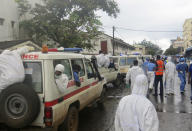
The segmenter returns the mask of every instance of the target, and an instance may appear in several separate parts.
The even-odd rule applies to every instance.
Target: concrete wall
[[[84,49],[83,53],[90,54],[98,54],[99,52],[100,49],[101,51],[101,42],[103,41],[107,41],[108,54],[109,53],[113,54],[112,53],[112,45],[111,38],[105,35],[101,35],[97,38],[92,40],[91,42],[94,47],[94,49],[90,50]]]
[[[0,41],[5,41],[18,39],[19,31],[19,15],[18,11],[17,6],[14,0],[1,0],[0,3],[0,18],[4,19],[3,25],[0,25]],[[12,20],[14,24],[13,26],[12,24]]]
[[[3,25],[0,25],[0,41],[6,41],[15,40],[19,39],[19,20],[26,19],[28,19],[32,17],[29,15],[24,16],[26,17],[20,18],[19,15],[19,11],[17,7],[17,2],[16,4],[15,0],[0,0],[0,19],[4,19]],[[29,0],[29,2],[34,8],[35,3],[43,4],[42,0]]]
[[[112,37],[111,37],[107,35],[103,34],[104,35],[101,35],[97,38],[91,41],[91,42],[94,46],[94,49],[90,50],[88,50],[84,49],[83,53],[88,54],[98,54],[99,52],[100,49],[101,51],[101,42],[103,41],[107,41],[107,44],[108,54],[111,53],[109,54],[113,54],[113,50]],[[115,43],[115,55],[119,55],[121,53],[126,54],[128,54],[132,51],[127,47],[125,46],[116,42]]]

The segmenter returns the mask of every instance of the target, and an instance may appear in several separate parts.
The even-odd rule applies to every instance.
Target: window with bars
[[[3,25],[4,24],[4,20],[6,19],[0,18],[0,25]]]

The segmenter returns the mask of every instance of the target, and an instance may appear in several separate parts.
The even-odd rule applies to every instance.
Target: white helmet
[[[64,66],[61,64],[57,64],[55,68],[55,71],[59,71],[63,73],[64,71]]]

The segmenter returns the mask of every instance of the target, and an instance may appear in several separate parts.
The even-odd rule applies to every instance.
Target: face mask
[[[61,75],[56,75],[55,73],[55,79],[59,79]]]

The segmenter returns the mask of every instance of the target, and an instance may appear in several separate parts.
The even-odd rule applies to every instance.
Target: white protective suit
[[[100,54],[96,56],[97,60],[98,67],[103,67],[105,63],[105,57],[103,53]]]
[[[148,89],[148,83],[147,79],[145,75],[138,75],[134,84],[133,90],[131,95],[126,96],[121,99],[118,107],[116,112],[115,121],[115,131],[158,131],[159,126],[159,122],[158,118],[157,113],[153,105],[146,97]]]
[[[153,87],[155,76],[155,72],[153,71],[149,71],[148,70],[147,75],[149,82],[149,89],[153,89]]]
[[[3,51],[0,55],[0,91],[11,85],[15,83],[23,82],[25,77],[25,73],[23,63],[21,57],[22,55],[26,53],[30,50],[28,46],[20,48],[16,50],[10,51],[11,50],[7,50]]]
[[[165,66],[165,73],[166,87],[166,92],[167,94],[172,93],[174,93],[174,84],[175,80],[176,68],[175,64],[172,62],[171,61],[171,57],[168,57],[168,61],[166,65]]]
[[[55,68],[55,73],[57,71],[61,72],[61,75],[57,76],[56,74],[55,76],[55,80],[58,88],[61,93],[64,93],[67,88],[68,84],[68,80],[69,81],[67,76],[68,75],[64,74],[64,66],[60,64],[57,64]]]
[[[109,56],[111,55],[105,55],[101,53],[101,55],[100,53],[97,57],[96,56],[97,60],[98,67],[104,67],[108,68],[108,67],[110,63],[110,61]]]
[[[108,58],[112,55],[109,54],[107,55],[105,55],[105,60],[104,67],[108,68],[110,63],[110,58]]]
[[[137,75],[144,74],[144,71],[142,70],[143,69],[138,66],[132,66],[134,67],[130,68],[126,75],[126,84],[130,83],[129,82],[130,79],[131,81],[131,91],[133,89],[133,85],[135,81]]]

